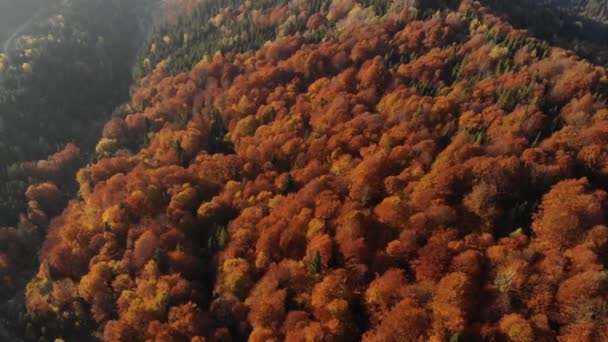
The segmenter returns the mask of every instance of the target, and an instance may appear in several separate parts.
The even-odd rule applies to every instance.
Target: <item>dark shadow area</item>
[[[608,49],[604,44],[608,38],[608,24],[600,20],[604,17],[603,7],[597,8],[591,5],[591,1],[555,0],[534,1],[530,0],[507,1],[495,0],[485,0],[484,4],[490,5],[495,12],[504,13],[515,27],[527,29],[535,36],[548,41],[555,45],[572,50],[583,57],[595,63],[604,65],[608,64]]]

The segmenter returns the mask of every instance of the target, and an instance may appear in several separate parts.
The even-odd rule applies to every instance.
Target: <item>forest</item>
[[[192,341],[385,342],[532,341],[608,341],[608,74],[605,67],[553,43],[517,12],[527,1],[498,5],[492,1],[326,0],[169,0],[159,6],[152,34],[126,18],[140,9],[132,2],[79,0],[83,7],[52,18],[20,41],[20,50],[2,56],[0,120],[0,185],[0,273],[0,337],[17,341]],[[601,24],[601,7],[580,0],[571,14]],[[93,14],[103,10],[131,32]],[[43,38],[57,24],[57,44]],[[21,140],[44,127],[38,142]],[[23,107],[35,93],[42,100]]]
[[[524,28],[530,31],[534,36],[549,41],[551,44],[572,50],[581,56],[597,64],[604,66],[608,65],[608,50],[604,42],[608,39],[608,2],[601,0],[542,0],[538,1],[526,0],[505,1],[495,0],[483,0],[492,8],[508,15],[510,22],[517,27]]]
[[[131,63],[137,52],[137,45],[132,44],[143,34],[133,11],[141,7],[145,0],[112,1],[90,0],[75,0],[65,6],[48,10],[49,14],[35,23],[15,39],[6,53],[0,54],[0,155],[0,164],[4,166],[0,171],[0,225],[15,224],[18,220],[18,213],[23,210],[23,195],[32,178],[38,181],[46,180],[57,176],[30,171],[23,163],[44,159],[61,150],[69,143],[75,143],[85,151],[98,140],[100,133],[86,134],[82,132],[98,132],[120,102],[128,100]],[[68,177],[73,179],[72,171]]]
[[[129,100],[130,71],[139,47],[135,42],[142,40],[152,15],[148,0],[110,1],[92,0],[44,1],[3,1],[0,5],[0,29],[4,43],[0,58],[0,243],[2,289],[0,311],[0,340],[19,341],[5,325],[14,323],[15,311],[23,311],[23,290],[38,265],[36,256],[46,232],[49,218],[60,213],[69,199],[77,195],[76,171],[92,159],[95,145],[101,134],[101,129],[120,103]],[[28,212],[34,206],[41,214],[38,204],[33,204],[29,189],[45,183],[52,184],[50,202],[44,209],[46,213],[34,219]],[[11,255],[11,268],[4,268],[7,255]]]

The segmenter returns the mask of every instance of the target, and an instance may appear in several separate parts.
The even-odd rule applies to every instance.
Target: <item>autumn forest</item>
[[[298,342],[345,341],[388,342],[541,341],[578,342],[608,341],[608,74],[597,42],[581,39],[581,51],[567,44],[570,36],[543,36],[540,27],[527,26],[516,8],[490,1],[328,0],[169,0],[151,5],[144,0],[115,1],[71,0],[59,7],[0,56],[0,341]],[[577,13],[583,24],[600,30],[604,13],[597,1]],[[109,19],[96,18],[104,10]]]

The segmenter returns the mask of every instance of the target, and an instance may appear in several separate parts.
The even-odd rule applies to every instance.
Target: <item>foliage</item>
[[[96,133],[117,104],[125,100],[128,94],[130,62],[136,53],[136,46],[132,43],[142,34],[138,23],[144,20],[143,13],[139,19],[134,11],[145,5],[147,0],[112,1],[90,0],[77,0],[50,8],[47,15],[34,22],[23,34],[18,36],[6,54],[1,55],[0,90],[0,163],[0,225],[16,224],[19,213],[23,211],[23,184],[32,183],[26,178],[16,178],[8,172],[8,168],[28,161],[42,159],[62,149],[67,143],[75,142],[85,151],[89,151],[98,137]]]
[[[62,214],[52,221],[40,254],[41,269],[26,288],[29,326],[48,326],[33,338],[83,340],[77,326],[90,328],[105,340],[209,341],[240,340],[332,341],[571,340],[583,336],[587,340],[604,340],[607,306],[605,256],[608,245],[606,221],[608,172],[608,111],[601,95],[607,91],[606,70],[528,36],[474,1],[442,2],[420,13],[409,1],[319,1],[201,2],[206,12],[194,11],[171,28],[161,28],[151,41],[162,54],[142,73],[126,112],[105,124],[99,158],[78,172],[80,198],[72,199]],[[29,188],[27,223],[44,219],[59,191],[44,181]],[[220,42],[251,23],[269,23],[270,31]],[[186,42],[196,47],[192,59],[172,63],[190,49],[168,48]],[[182,37],[202,15],[205,35]],[[307,32],[325,27],[326,40],[307,39]],[[228,49],[200,58],[220,45]],[[0,266],[9,271],[14,265],[3,260]],[[7,231],[7,246],[16,233]]]

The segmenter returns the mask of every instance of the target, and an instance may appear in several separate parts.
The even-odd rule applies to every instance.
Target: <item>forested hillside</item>
[[[2,32],[11,36],[5,45],[6,53],[0,53],[0,285],[2,289],[0,296],[0,340],[12,341],[16,338],[9,327],[18,316],[15,312],[21,302],[25,285],[37,266],[36,257],[51,217],[60,213],[69,199],[77,195],[76,171],[92,158],[95,145],[100,136],[103,125],[111,116],[117,106],[128,99],[132,66],[149,22],[153,19],[155,2],[144,0],[115,1],[87,0],[23,2],[1,2]],[[37,197],[42,191],[44,199]]]
[[[130,71],[138,46],[137,42],[143,32],[139,26],[138,16],[143,15],[147,0],[113,1],[87,0],[73,0],[53,10],[48,16],[34,23],[13,41],[10,50],[0,56],[0,166],[0,225],[16,224],[18,216],[23,210],[23,194],[31,179],[46,180],[55,176],[32,171],[20,164],[27,161],[42,159],[64,148],[67,143],[73,142],[85,151],[98,139],[100,128],[118,104],[128,98],[128,89],[131,80]]]
[[[489,5],[496,11],[505,15],[511,23],[517,27],[526,29],[539,38],[547,40],[553,44],[561,47],[573,50],[578,54],[598,64],[608,65],[608,50],[605,43],[608,39],[608,14],[606,10],[608,3],[604,0],[543,0],[539,1],[525,0],[504,1],[498,0],[483,0],[482,2]]]
[[[608,2],[604,0],[573,0],[572,2],[577,11],[578,10],[580,14],[587,17],[604,23],[608,22]],[[568,3],[563,5],[569,5]]]
[[[28,27],[0,60],[0,341],[218,341],[398,341],[608,341],[608,108],[608,80],[603,53],[607,49],[597,32],[604,32],[605,2],[590,0],[503,1],[437,0],[165,0],[68,0]]]
[[[191,341],[600,341],[607,339],[608,280],[605,265],[608,248],[607,206],[608,80],[606,70],[511,26],[497,7],[482,7],[474,2],[356,1],[219,1],[183,2],[186,16],[158,29],[140,53],[130,103],[105,124],[96,147],[96,161],[78,171],[79,193],[52,223],[40,253],[40,270],[26,287],[27,313],[21,320],[25,337],[32,340]],[[40,183],[26,191],[30,206],[27,221],[48,217],[59,193],[51,183]],[[13,249],[2,255],[3,286],[9,286],[21,250]],[[64,160],[68,153],[57,155],[44,166]]]

